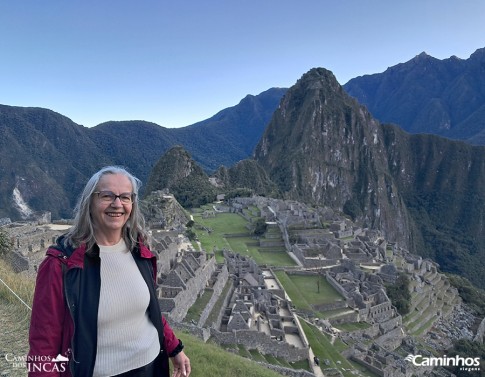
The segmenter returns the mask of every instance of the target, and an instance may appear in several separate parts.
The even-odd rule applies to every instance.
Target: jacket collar
[[[86,252],[86,244],[82,243],[79,247],[75,248],[69,246],[65,246],[64,241],[64,235],[58,238],[55,245],[49,247],[46,254],[56,257],[60,258],[65,259],[68,268],[78,267],[79,268],[83,268],[84,264],[84,259]],[[134,252],[139,254],[141,258],[151,259],[156,257],[139,238],[139,243],[135,247]],[[96,249],[99,256],[99,247],[95,244],[95,251]]]

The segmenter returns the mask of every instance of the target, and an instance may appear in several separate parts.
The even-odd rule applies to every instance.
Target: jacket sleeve
[[[49,362],[62,352],[62,330],[66,309],[64,301],[62,271],[61,261],[54,257],[48,256],[39,266],[34,295],[33,302],[29,335],[29,345],[30,347],[27,361],[29,372],[29,376],[41,377],[42,376],[59,376],[56,363]]]
[[[162,320],[164,332],[164,345],[167,352],[169,356],[181,345],[181,341],[176,337],[172,329],[169,325],[165,318],[165,317],[162,316]]]

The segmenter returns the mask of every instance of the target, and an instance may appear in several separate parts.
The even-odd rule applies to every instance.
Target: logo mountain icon
[[[70,360],[66,357],[60,354],[58,354],[55,358],[50,361],[55,362],[65,362]]]
[[[417,357],[415,355],[409,354],[410,355],[406,356],[404,360],[414,363],[414,359]]]

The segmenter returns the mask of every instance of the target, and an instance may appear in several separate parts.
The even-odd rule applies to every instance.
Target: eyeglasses
[[[122,193],[118,195],[117,195],[110,191],[99,191],[97,192],[93,192],[93,194],[97,194],[99,199],[103,202],[107,203],[111,203],[113,202],[118,198],[120,199],[121,203],[126,204],[130,204],[133,202],[135,195],[134,193]]]

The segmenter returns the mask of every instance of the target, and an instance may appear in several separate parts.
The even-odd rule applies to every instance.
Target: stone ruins
[[[411,353],[416,352],[413,335],[431,333],[433,326],[456,314],[456,309],[461,307],[461,301],[456,290],[438,270],[438,266],[431,261],[410,254],[396,245],[387,242],[378,231],[358,227],[329,209],[309,207],[300,203],[260,197],[236,198],[226,203],[214,204],[213,211],[206,211],[203,216],[212,217],[221,212],[236,212],[252,221],[245,213],[250,211],[265,219],[269,230],[257,242],[263,247],[283,247],[298,266],[285,268],[286,273],[322,276],[340,295],[342,299],[314,308],[320,312],[334,311],[335,315],[325,318],[314,318],[313,314],[295,308],[275,274],[276,268],[269,266],[259,266],[251,259],[237,251],[223,250],[225,263],[217,263],[215,256],[211,251],[195,249],[182,232],[188,217],[175,221],[176,216],[167,219],[153,202],[144,206],[153,239],[152,250],[158,255],[158,294],[161,309],[173,326],[188,331],[206,341],[210,339],[227,348],[236,345],[294,362],[302,360],[313,360],[313,355],[301,324],[303,320],[313,324],[334,339],[338,339],[348,346],[342,355],[380,376],[390,377],[420,375],[431,372],[425,368],[417,368],[396,351],[399,347]],[[8,232],[14,248],[8,259],[16,270],[34,272],[46,249],[69,224],[10,223],[4,220],[1,228]],[[401,271],[410,276],[412,301],[410,314],[403,319],[387,296],[384,284],[394,282]],[[205,294],[208,299],[198,320],[185,321],[186,317],[194,303]],[[294,376],[312,376],[308,371],[269,366],[282,374]],[[331,366],[329,360],[321,360],[321,369],[325,375],[341,375],[337,366]],[[343,324],[365,324],[354,331],[343,331],[335,328]],[[157,200],[172,203],[174,199],[166,193],[157,193]],[[481,325],[482,339],[485,325]],[[311,368],[319,368],[310,362]],[[478,336],[470,332],[469,337]]]

